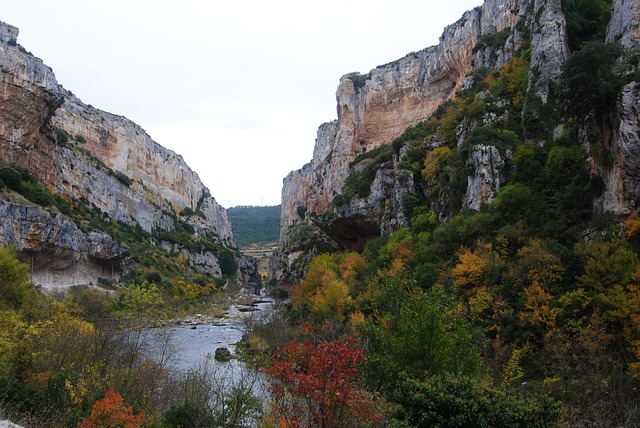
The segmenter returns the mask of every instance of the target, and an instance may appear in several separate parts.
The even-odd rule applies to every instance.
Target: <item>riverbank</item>
[[[181,317],[159,321],[154,328],[149,330],[150,338],[153,343],[151,354],[156,353],[155,348],[164,350],[168,344],[171,349],[171,367],[181,371],[189,370],[204,359],[214,357],[217,349],[222,348],[228,349],[233,360],[240,358],[236,351],[238,345],[248,330],[248,325],[254,325],[256,321],[266,316],[275,307],[276,301],[264,293],[258,295],[241,291],[230,299],[221,299],[229,303],[223,310],[218,303],[211,313],[198,313]]]
[[[213,304],[210,313],[198,313],[170,319],[158,321],[158,327],[173,326],[196,326],[204,324],[211,324],[242,323],[245,318],[251,314],[262,312],[275,304],[275,300],[269,296],[263,293],[259,294],[243,293],[234,297],[230,296],[227,305],[223,306],[219,303]]]

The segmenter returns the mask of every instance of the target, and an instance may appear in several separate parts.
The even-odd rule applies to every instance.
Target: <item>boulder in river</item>
[[[220,348],[216,348],[214,356],[215,360],[221,362],[225,362],[230,361],[232,357],[231,353],[228,348],[224,347],[218,347]]]

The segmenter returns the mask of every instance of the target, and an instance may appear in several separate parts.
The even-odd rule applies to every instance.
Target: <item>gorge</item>
[[[401,135],[413,127],[418,126],[455,99],[460,91],[470,91],[488,74],[504,68],[524,50],[530,55],[522,120],[538,121],[537,127],[549,126],[541,122],[542,116],[557,107],[553,93],[558,86],[564,64],[570,55],[566,20],[559,0],[486,0],[483,5],[465,13],[459,21],[445,28],[438,44],[373,69],[366,75],[350,74],[342,77],[336,93],[338,119],[319,126],[312,161],[286,177],[283,186],[280,249],[272,261],[271,273],[276,282],[298,283],[303,275],[311,254],[342,249],[362,249],[366,241],[410,224],[403,203],[403,193],[423,198],[436,190],[433,185],[416,180],[407,166],[416,153]],[[597,211],[626,215],[638,207],[638,177],[635,160],[640,149],[637,113],[639,100],[637,82],[633,81],[624,86],[615,114],[618,125],[604,136],[604,149],[613,160],[606,164],[590,158],[592,173],[603,179],[604,190],[594,203]],[[449,219],[461,208],[479,209],[482,204],[492,201],[509,180],[512,152],[500,152],[495,146],[479,144],[472,147],[464,161],[466,172],[459,195],[444,194],[431,200],[431,207],[441,220]],[[610,22],[606,31],[606,39],[612,42],[616,40],[629,52],[637,52],[639,47],[638,2],[613,1]],[[476,118],[467,117],[454,129],[457,148],[462,145],[475,127],[503,123],[508,110],[503,105]],[[350,175],[363,177],[363,170],[370,175],[359,195],[344,197]],[[416,146],[425,156],[447,143],[435,137]],[[394,154],[381,158],[374,150],[390,146],[394,141]],[[586,123],[581,141],[588,151],[591,144],[587,136],[593,126]],[[541,136],[530,130],[528,139],[541,142]],[[478,105],[491,103],[481,94],[477,95]]]
[[[274,237],[234,238],[229,216],[178,154],[160,147],[134,122],[87,105],[57,83],[52,71],[17,43],[17,28],[0,24],[0,244],[0,287],[0,417],[47,426],[89,427],[110,406],[110,417],[125,417],[133,427],[293,426],[298,427],[585,427],[640,426],[640,18],[640,0],[487,0],[445,29],[438,43],[367,72],[342,76],[336,92],[337,119],[319,126],[311,161],[283,179],[282,206],[268,212],[280,217],[280,239],[264,282],[274,298],[274,311],[262,315],[255,309],[271,300],[242,292],[260,290],[257,262],[238,253],[236,242],[255,250]],[[243,335],[234,352],[256,368],[265,393],[221,383],[209,365],[190,366],[219,345],[233,345]],[[164,365],[171,342],[163,333],[176,327],[185,358],[174,372]],[[158,350],[143,352],[148,331],[158,332]],[[38,289],[64,287],[65,293],[40,293]],[[258,219],[248,216],[244,226],[257,229]]]
[[[18,44],[18,29],[8,24],[0,23],[0,57],[2,89],[0,96],[0,155],[5,163],[23,168],[43,186],[67,201],[69,206],[80,205],[88,211],[84,216],[40,206],[9,195],[2,197],[3,223],[0,229],[0,242],[5,245],[11,244],[31,261],[33,281],[46,287],[95,284],[100,280],[113,281],[133,272],[140,254],[132,254],[132,249],[110,236],[109,223],[114,222],[119,227],[137,230],[165,251],[180,254],[194,270],[216,278],[240,267],[240,277],[246,282],[257,281],[256,268],[235,250],[231,227],[225,211],[216,201],[194,171],[187,166],[181,156],[160,146],[138,125],[123,117],[108,113],[87,105],[57,83],[52,70]]]

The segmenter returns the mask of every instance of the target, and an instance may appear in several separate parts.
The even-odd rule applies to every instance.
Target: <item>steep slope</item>
[[[140,126],[125,118],[102,111],[85,104],[58,84],[52,70],[17,44],[18,28],[0,22],[0,156],[6,164],[16,164],[24,168],[41,183],[53,192],[92,210],[107,223],[112,221],[149,235],[148,239],[169,251],[180,253],[196,269],[210,276],[219,277],[224,273],[219,260],[224,253],[226,259],[240,257],[235,250],[231,226],[225,211],[215,200],[194,171],[187,166],[181,156],[157,144]],[[96,281],[100,278],[118,279],[120,275],[131,271],[130,254],[123,250],[116,251],[118,256],[86,251],[80,246],[70,253],[64,239],[48,236],[45,240],[49,260],[63,254],[79,263],[89,258],[116,266],[107,274],[99,269],[85,269],[84,275],[33,275],[44,285],[71,285]],[[44,250],[37,245],[25,245],[20,235],[1,234],[3,244],[13,244],[31,254]],[[62,220],[54,212],[51,216],[39,215],[43,228],[53,227]],[[55,263],[38,263],[39,257],[34,257],[34,272],[51,270]],[[87,240],[89,229],[77,215],[73,220],[81,225]],[[46,280],[55,276],[55,281]]]
[[[640,206],[640,132],[640,83],[636,80],[625,85],[618,103],[616,111],[612,114],[611,123],[617,124],[613,129],[605,130],[603,137],[603,146],[611,155],[611,161],[600,165],[592,158],[592,167],[595,172],[602,176],[605,183],[605,190],[597,203],[602,211],[612,211],[619,214],[628,214]],[[640,1],[624,1],[618,0],[613,2],[613,8],[607,32],[607,42],[613,42],[619,39],[620,44],[629,52],[640,52]]]
[[[483,5],[465,13],[459,21],[446,28],[437,45],[376,68],[365,75],[351,74],[342,77],[336,94],[338,119],[319,127],[312,162],[286,176],[283,184],[280,250],[272,262],[272,276],[276,281],[296,283],[300,279],[309,256],[322,250],[361,249],[366,242],[384,232],[408,225],[407,201],[403,194],[431,200],[431,209],[444,221],[464,207],[478,210],[483,203],[490,202],[509,180],[512,151],[485,144],[470,144],[473,128],[507,122],[517,123],[523,137],[541,143],[555,131],[549,116],[557,116],[558,108],[554,93],[565,62],[570,56],[566,21],[560,0],[487,0]],[[607,131],[604,148],[612,153],[613,161],[604,165],[591,159],[594,175],[603,177],[606,189],[596,203],[600,210],[623,214],[637,208],[638,174],[634,153],[638,148],[637,84],[633,82],[625,86],[614,122],[621,125]],[[477,111],[460,112],[460,121],[441,117],[449,113],[443,108],[460,93],[472,93],[491,73],[520,73],[524,70],[524,89],[515,102],[505,99],[496,103],[489,92],[475,95]],[[420,173],[428,154],[440,147],[462,148],[469,141],[458,169],[465,172],[445,190],[423,182]],[[619,40],[629,50],[637,50],[639,2],[613,1],[608,41]],[[453,143],[434,136],[417,147],[406,146],[414,128],[433,115],[451,124],[450,135]],[[583,130],[582,144],[589,146],[586,135],[594,133]],[[394,142],[393,150],[382,148]],[[302,211],[308,214],[303,218],[297,214]],[[494,112],[484,110],[488,104]]]

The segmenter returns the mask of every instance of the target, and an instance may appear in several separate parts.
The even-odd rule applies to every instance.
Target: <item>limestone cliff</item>
[[[379,169],[371,187],[371,193],[366,198],[353,200],[339,207],[333,207],[334,198],[341,193],[350,170],[350,165],[357,156],[390,143],[410,126],[431,116],[441,104],[455,96],[456,92],[464,88],[467,76],[477,67],[497,67],[509,61],[522,39],[517,23],[524,18],[532,5],[530,1],[488,0],[483,5],[465,13],[459,21],[445,28],[438,44],[372,70],[366,75],[352,73],[342,77],[336,93],[338,119],[319,128],[312,161],[302,169],[291,173],[284,179],[282,197],[281,246],[272,263],[272,277],[278,281],[295,282],[301,275],[291,275],[292,267],[303,253],[298,249],[291,251],[291,236],[297,236],[301,221],[297,213],[300,208],[316,214],[330,213],[308,218],[336,241],[335,246],[346,248],[360,248],[362,243],[386,230],[393,230],[406,224],[407,220],[402,210],[401,193],[414,190],[410,173],[396,170],[402,159],[400,153]],[[508,30],[509,36],[505,43],[497,48],[491,46],[483,47],[479,44],[483,35],[493,34]],[[493,195],[493,192],[478,191],[473,194]]]
[[[557,84],[564,63],[570,55],[567,37],[567,27],[560,0],[486,0],[483,5],[465,13],[460,20],[445,29],[438,44],[372,70],[366,76],[354,73],[343,76],[336,93],[338,120],[319,127],[312,162],[284,178],[282,197],[281,246],[272,263],[272,276],[279,281],[294,282],[301,276],[289,274],[302,254],[298,248],[293,252],[291,244],[304,223],[316,233],[332,239],[337,247],[348,249],[361,248],[363,243],[385,231],[408,225],[403,211],[402,192],[430,194],[431,190],[408,179],[412,175],[403,170],[403,152],[395,152],[391,160],[380,163],[367,191],[336,204],[336,198],[344,192],[347,178],[366,166],[365,154],[391,143],[409,127],[430,117],[438,107],[455,97],[457,92],[474,87],[476,74],[496,71],[511,60],[518,51],[528,50],[529,70],[525,112],[532,121],[540,120],[544,107]],[[640,201],[640,168],[635,160],[639,158],[638,121],[638,84],[634,81],[624,88],[617,113],[620,126],[611,136],[612,165],[598,172],[606,181],[606,190],[600,200],[601,209],[622,213],[638,208]],[[478,209],[482,203],[491,201],[508,180],[510,152],[500,152],[495,146],[477,145],[465,151],[467,158],[463,160],[467,176],[463,192],[442,194],[431,205],[442,220],[452,216],[451,206]],[[609,41],[618,40],[628,49],[638,50],[640,9],[637,1],[614,0],[607,37]],[[509,118],[488,114],[481,118],[464,120],[456,129],[458,148],[466,141],[473,127],[492,124]],[[421,147],[424,156],[443,143],[432,140]],[[318,251],[312,245],[304,255]],[[300,209],[307,213],[305,220],[299,216]]]
[[[617,214],[628,214],[632,211],[640,208],[640,84],[637,80],[626,84],[618,101],[616,111],[613,115],[612,122],[618,125],[614,127],[610,136],[605,136],[604,145],[611,155],[611,162],[605,165],[599,164],[592,158],[592,167],[605,180],[605,191],[597,202],[601,211],[611,211]],[[634,0],[628,1],[618,0],[613,2],[613,8],[610,22],[607,33],[607,40],[611,42],[618,40],[627,51],[636,52],[640,51],[640,0]]]
[[[145,230],[150,231],[156,227],[170,227],[173,220],[161,211],[178,213],[186,207],[203,212],[207,220],[195,222],[194,226],[199,230],[206,230],[214,233],[233,246],[231,227],[225,211],[212,197],[195,172],[188,167],[181,156],[159,145],[138,125],[124,117],[111,114],[86,105],[68,91],[61,91],[64,101],[51,120],[52,125],[71,134],[76,141],[61,150],[59,161],[65,163],[53,184],[58,191],[70,194],[74,197],[83,197],[95,204],[113,218],[130,223],[135,221]],[[114,179],[109,173],[112,169],[132,180],[130,185]],[[100,168],[100,162],[108,168]],[[99,181],[94,178],[104,176]]]
[[[33,282],[48,287],[59,287],[71,284],[86,284],[95,283],[98,278],[117,280],[122,274],[126,274],[133,267],[133,261],[128,248],[120,244],[106,234],[97,232],[83,232],[77,225],[60,214],[54,215],[33,204],[0,199],[0,245],[14,245],[17,250],[26,257],[26,261],[32,266],[31,273]]]
[[[138,125],[123,117],[105,112],[85,104],[57,82],[52,70],[17,43],[18,28],[0,22],[0,158],[6,163],[15,163],[25,168],[40,182],[56,193],[84,203],[103,213],[106,218],[140,228],[149,233],[159,230],[173,230],[178,223],[190,225],[195,236],[205,238],[227,248],[234,248],[231,226],[224,209],[215,200],[194,171],[190,169],[179,155],[159,145]],[[203,251],[196,253],[179,246],[176,251],[190,253],[184,256],[194,267],[218,277],[221,272],[215,253]],[[63,242],[56,243],[53,234],[45,238],[49,260],[56,254],[65,254],[69,247]],[[25,246],[20,234],[2,236],[5,243],[12,243],[30,253],[37,252],[38,245]],[[57,228],[58,216],[39,216],[39,225],[43,228]],[[90,282],[88,273],[80,279],[67,277],[68,284],[94,282],[101,276],[96,273]],[[61,283],[54,275],[42,275],[37,278],[48,285]],[[102,255],[88,253],[77,257],[101,260]],[[113,264],[116,259],[110,256],[105,259],[107,264]],[[124,266],[118,266],[113,272],[125,271]],[[82,252],[87,246],[79,245],[77,251]],[[58,250],[48,250],[58,245]]]

